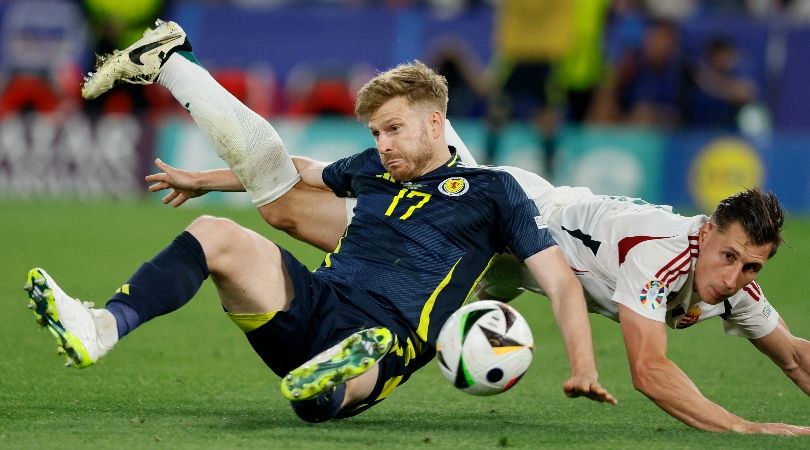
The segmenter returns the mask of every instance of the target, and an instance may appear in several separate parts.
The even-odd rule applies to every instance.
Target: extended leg
[[[187,109],[219,155],[240,179],[256,205],[261,206],[275,200],[297,183],[300,178],[293,165],[279,136],[269,123],[241,103],[214,80],[197,62],[191,51],[191,47],[182,28],[174,22],[163,22],[158,20],[154,29],[147,30],[142,38],[126,49],[100,59],[96,72],[85,78],[82,95],[89,99],[97,97],[121,82],[147,84],[157,81],[169,89],[178,101]]]

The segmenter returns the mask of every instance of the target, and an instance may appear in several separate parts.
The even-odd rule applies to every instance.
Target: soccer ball
[[[484,396],[497,394],[506,391],[516,384],[526,371],[532,360],[533,339],[531,331],[525,319],[513,308],[504,303],[491,300],[484,300],[471,303],[454,312],[441,329],[437,342],[437,358],[443,375],[457,388],[469,394]]]

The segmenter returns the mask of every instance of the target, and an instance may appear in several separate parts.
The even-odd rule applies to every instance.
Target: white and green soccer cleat
[[[299,367],[293,370],[282,379],[281,388],[282,395],[289,400],[298,401],[310,399],[320,394],[327,392],[335,387],[361,375],[369,370],[389,352],[394,342],[394,335],[385,327],[375,327],[354,333],[336,345],[319,354]]]
[[[34,268],[29,271],[24,288],[27,292],[30,300],[28,305],[40,326],[46,328],[55,336],[57,343],[57,354],[66,354],[67,358],[66,366],[84,368],[94,364],[102,356],[114,346],[118,339],[114,316],[106,310],[92,309],[92,302],[82,302],[67,295],[55,282],[46,271],[40,268]]]
[[[86,99],[94,99],[121,82],[136,84],[149,84],[155,81],[163,65],[172,53],[178,50],[191,51],[191,46],[183,29],[174,22],[165,22],[158,19],[154,26],[145,30],[143,37],[124,50],[118,50],[108,55],[97,55],[96,72],[86,75],[82,88],[82,96]]]

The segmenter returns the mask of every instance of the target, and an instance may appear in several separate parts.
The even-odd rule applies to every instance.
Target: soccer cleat
[[[51,332],[57,340],[57,354],[65,354],[67,358],[66,367],[74,366],[78,368],[84,368],[93,364],[117,342],[117,330],[113,328],[112,332],[100,333],[102,315],[107,311],[92,309],[92,302],[82,302],[67,295],[42,268],[34,268],[29,271],[24,288],[28,293],[29,299],[28,307],[32,310],[38,324]]]
[[[96,72],[88,74],[84,79],[82,90],[82,96],[86,99],[94,99],[121,82],[136,84],[149,84],[155,81],[163,65],[168,59],[171,54],[178,50],[191,51],[191,46],[183,29],[174,22],[165,22],[158,19],[153,27],[145,30],[143,37],[124,50],[117,50],[108,55],[97,55]]]
[[[386,355],[392,347],[395,338],[387,328],[377,327],[356,332],[336,345],[319,354],[299,367],[293,370],[282,379],[281,390],[284,397],[292,401],[308,400],[320,394],[327,393],[339,385],[368,371]]]

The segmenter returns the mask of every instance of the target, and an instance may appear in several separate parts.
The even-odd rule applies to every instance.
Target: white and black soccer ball
[[[443,375],[457,388],[469,394],[485,396],[497,394],[506,391],[516,384],[524,374],[532,361],[533,337],[527,322],[514,308],[502,302],[491,300],[482,300],[464,306],[451,315],[441,329],[437,342],[437,358]]]

